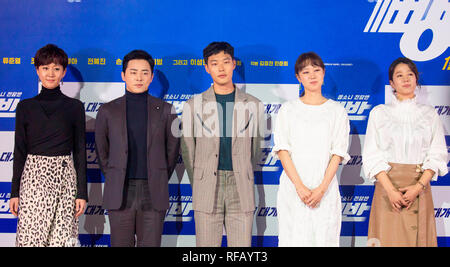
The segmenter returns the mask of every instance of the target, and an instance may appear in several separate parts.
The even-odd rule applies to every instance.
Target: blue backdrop
[[[109,86],[113,86],[117,95],[123,94],[121,58],[132,49],[145,49],[156,59],[155,79],[150,87],[150,93],[176,105],[179,112],[186,99],[207,89],[213,81],[203,68],[202,49],[212,41],[227,41],[234,46],[238,65],[234,74],[234,82],[252,88],[249,92],[266,102],[268,112],[276,117],[279,106],[286,98],[271,99],[271,90],[299,90],[294,71],[295,60],[303,52],[316,51],[326,63],[326,73],[323,91],[326,96],[340,102],[346,107],[351,120],[352,146],[351,150],[352,160],[345,166],[341,166],[340,176],[343,210],[342,245],[364,245],[373,187],[361,173],[361,149],[370,110],[375,106],[385,102],[389,84],[387,70],[392,61],[401,56],[408,56],[417,64],[428,103],[436,107],[448,135],[449,131],[450,49],[450,0],[415,0],[291,1],[286,0],[270,1],[210,1],[202,0],[192,1],[48,0],[44,1],[2,0],[0,12],[0,231],[0,244],[13,245],[16,219],[9,215],[8,206],[11,176],[15,106],[21,100],[38,94],[38,80],[33,64],[33,58],[36,51],[47,43],[53,43],[64,49],[71,59],[64,82],[69,87],[77,83],[81,89],[74,95],[85,103],[86,112],[94,119],[97,109],[106,99],[91,97],[94,92],[109,92]],[[254,246],[277,246],[276,209],[275,196],[282,165],[269,157],[270,145],[264,149],[267,156],[256,176],[260,204],[255,212]],[[101,208],[101,186],[104,179],[100,174],[95,154],[93,133],[88,129],[87,135],[88,170],[91,202],[81,222],[80,241],[82,245],[109,245],[109,229],[106,211]],[[170,183],[171,206],[166,217],[164,246],[184,246],[195,245],[190,192],[180,160],[180,167]],[[440,247],[450,245],[449,197],[450,179],[448,174],[433,184],[437,222]]]

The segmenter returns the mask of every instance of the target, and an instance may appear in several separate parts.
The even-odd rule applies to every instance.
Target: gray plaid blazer
[[[211,213],[213,209],[216,191],[220,138],[218,107],[212,85],[208,90],[189,99],[184,105],[182,117],[182,130],[183,134],[181,144],[183,161],[192,187],[193,205],[194,210]],[[261,158],[261,143],[263,139],[263,130],[262,125],[265,121],[264,106],[260,100],[236,88],[232,125],[232,163],[242,211],[247,212],[254,211],[255,207],[254,178],[254,168]]]

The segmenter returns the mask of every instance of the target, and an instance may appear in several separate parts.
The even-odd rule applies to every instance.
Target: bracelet
[[[423,190],[427,189],[426,188],[426,187],[422,182],[418,181],[416,182],[421,185]]]

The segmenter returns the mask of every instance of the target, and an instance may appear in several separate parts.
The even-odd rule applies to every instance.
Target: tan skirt
[[[394,211],[392,207],[386,192],[381,184],[377,182],[375,188],[370,214],[368,234],[368,246],[397,247],[401,246],[414,247],[433,247],[437,246],[437,240],[436,227],[434,213],[434,208],[431,191],[430,184],[427,184],[425,190],[421,192],[409,209],[403,208],[400,213]],[[416,184],[422,175],[421,166],[413,164],[406,164],[388,163],[393,168],[387,173],[392,183],[397,189],[403,187]]]

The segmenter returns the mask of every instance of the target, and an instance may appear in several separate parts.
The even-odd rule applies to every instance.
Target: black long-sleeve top
[[[77,199],[83,199],[88,200],[87,191],[86,168],[85,122],[85,113],[83,103],[79,100],[68,97],[63,94],[58,86],[57,88],[49,89],[43,87],[40,93],[34,97],[20,101],[16,109],[15,136],[13,171],[11,194],[11,198],[19,197],[19,192],[20,182],[26,159],[28,154],[46,156],[52,156],[73,155],[74,165],[77,175]]]

